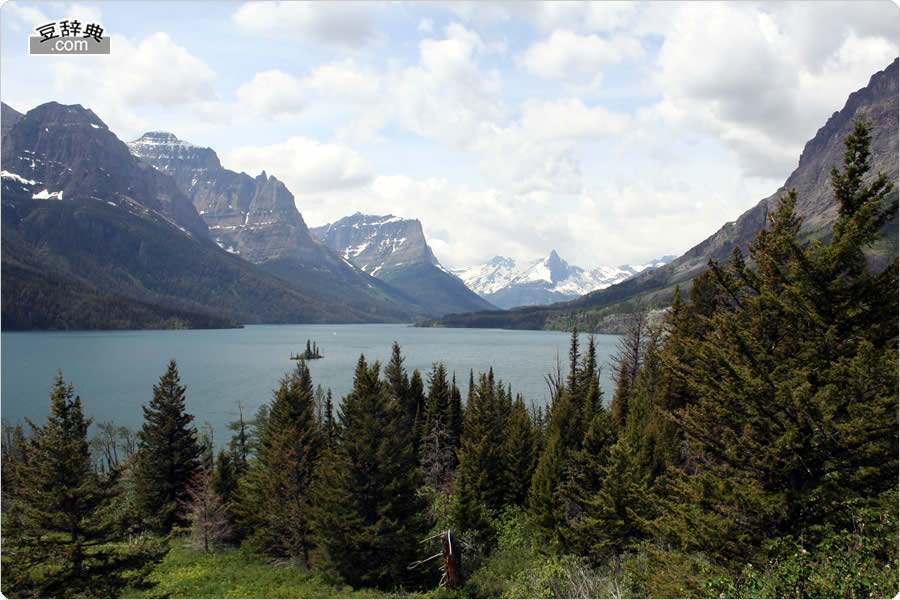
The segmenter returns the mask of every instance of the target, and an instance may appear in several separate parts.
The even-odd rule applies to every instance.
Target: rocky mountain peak
[[[134,202],[154,211],[189,232],[206,238],[207,227],[190,202],[171,179],[155,172],[131,155],[127,146],[113,134],[96,114],[80,105],[64,105],[57,102],[48,102],[33,109],[19,119],[3,138],[2,151],[4,170],[37,184],[36,196],[75,198],[84,197],[117,203],[121,201]]]
[[[341,255],[352,264],[372,275],[377,275],[380,271],[397,266],[421,263],[439,266],[439,263],[426,242],[421,223],[418,219],[405,219],[392,214],[382,215],[367,215],[357,211],[352,215],[321,227],[311,229],[312,233],[327,246]]]
[[[175,177],[180,186],[184,190],[183,182],[179,181],[186,164],[193,172],[202,171],[217,170],[222,168],[217,154],[210,148],[202,148],[184,140],[180,140],[175,134],[165,131],[153,131],[145,133],[138,139],[128,143],[129,150],[137,157],[149,163],[157,169]],[[191,180],[198,179],[192,176]]]

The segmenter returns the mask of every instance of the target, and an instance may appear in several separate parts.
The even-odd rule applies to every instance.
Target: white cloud
[[[152,104],[170,105],[187,104],[197,101],[210,101],[216,98],[213,83],[216,74],[208,65],[174,42],[166,33],[158,32],[144,38],[135,46],[124,36],[113,34],[109,43],[116,50],[107,56],[84,56],[60,58],[51,63],[57,89],[72,89],[83,85],[89,80],[97,89],[96,97],[102,104],[123,103],[132,106]]]
[[[421,18],[417,27],[418,31],[426,33],[431,33],[433,29],[433,23],[432,19],[423,17]]]
[[[379,8],[378,4],[371,2],[324,2],[293,1],[289,2],[249,2],[242,5],[232,16],[234,23],[249,31],[276,35],[295,36],[320,44],[358,48],[366,45],[375,38],[374,21]]]
[[[545,79],[565,79],[577,75],[589,75],[596,78],[606,69],[626,59],[640,59],[644,52],[638,39],[627,35],[617,35],[607,38],[594,35],[582,35],[566,30],[555,30],[550,37],[529,47],[520,58],[521,64],[531,72]]]
[[[839,106],[834,100],[866,84],[869,75],[885,67],[897,53],[897,19],[889,28],[868,14],[863,20],[849,19],[848,7],[857,3],[790,3],[790,7],[734,3],[681,4],[671,17],[658,60],[657,86],[664,99],[657,105],[658,112],[684,127],[699,127],[725,141],[736,154],[748,176],[783,178],[793,169],[802,146]],[[882,4],[882,19],[897,11]],[[845,16],[843,23],[834,19],[832,8]],[[894,29],[892,38],[884,38],[884,31]],[[830,39],[825,44],[818,39],[823,35]]]
[[[341,60],[325,64],[313,70],[308,77],[304,78],[303,85],[330,97],[345,101],[355,101],[360,102],[373,100],[378,96],[381,90],[381,80],[377,74],[361,67],[351,57]]]
[[[275,69],[256,73],[251,81],[243,84],[237,89],[236,94],[239,102],[257,114],[263,116],[274,116],[299,112],[306,103],[306,93],[303,84],[296,78],[279,70]]]
[[[234,148],[227,153],[227,168],[252,174],[256,174],[264,170],[282,180],[295,195],[360,187],[369,183],[374,175],[371,165],[360,155],[346,146],[328,143],[305,137],[291,137],[283,142],[267,146],[243,146]]]

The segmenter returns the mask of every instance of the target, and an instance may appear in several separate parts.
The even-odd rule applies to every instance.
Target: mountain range
[[[3,104],[2,173],[2,323],[4,329],[195,327],[235,326],[242,323],[367,322],[404,322],[440,313],[426,309],[405,294],[360,271],[311,238],[286,189],[274,177],[238,175],[224,193],[234,192],[234,203],[250,198],[244,229],[224,238],[219,228],[225,218],[208,225],[192,203],[204,186],[184,190],[170,174],[138,157],[89,109],[49,102],[23,115]],[[256,214],[283,206],[295,211],[280,223],[268,223]],[[235,250],[241,249],[262,262],[258,265],[243,259]],[[207,174],[228,176],[224,169],[207,168]],[[254,239],[262,240],[252,253]]]
[[[353,215],[311,230],[313,235],[354,266],[404,292],[416,301],[440,314],[465,312],[494,309],[495,306],[481,298],[441,265],[426,241],[421,223],[418,219],[406,219],[392,215],[366,215],[358,212]]]
[[[506,309],[521,306],[546,304],[574,299],[595,290],[599,290],[628,279],[650,268],[660,267],[671,261],[675,256],[668,256],[650,261],[642,265],[623,265],[616,267],[601,266],[589,271],[568,263],[553,250],[548,257],[518,265],[513,258],[497,256],[484,264],[452,270],[469,288],[496,306]]]
[[[568,302],[503,311],[473,313],[421,324],[426,326],[511,328],[518,329],[569,329],[576,323],[584,331],[618,333],[622,331],[623,316],[637,309],[663,308],[670,302],[675,284],[687,290],[693,278],[705,270],[709,260],[726,261],[735,247],[744,249],[767,224],[767,215],[776,208],[779,199],[793,188],[798,194],[796,209],[803,219],[800,235],[804,238],[829,239],[838,208],[831,189],[831,168],[843,163],[844,140],[853,128],[855,119],[872,123],[869,179],[884,171],[896,184],[898,176],[898,58],[887,67],[872,76],[867,86],[851,94],[842,109],[834,113],[804,147],[797,167],[779,189],[667,265],[647,271],[627,280]],[[866,253],[872,269],[883,269],[898,255],[897,219],[883,228],[884,237]],[[897,196],[896,186],[892,195]]]
[[[798,191],[803,236],[827,240],[838,211],[830,189],[830,169],[843,161],[843,141],[857,118],[872,122],[872,174],[885,170],[896,182],[898,167],[898,64],[897,59],[848,100],[805,146],[797,168],[781,188],[675,260],[661,259],[654,264],[586,270],[567,264],[555,251],[542,260],[521,265],[503,256],[454,274],[444,269],[426,242],[420,221],[393,216],[356,214],[309,230],[285,184],[264,172],[255,177],[225,169],[212,149],[195,146],[165,131],[151,131],[126,146],[89,108],[49,102],[22,114],[2,103],[2,237],[2,329],[221,327],[250,323],[360,322],[404,322],[445,316],[424,324],[444,326],[527,328],[567,328],[576,322],[583,331],[616,332],[622,315],[640,308],[663,308],[676,284],[686,288],[711,260],[726,260],[734,247],[744,248],[765,225],[778,200],[789,188]],[[897,253],[897,222],[885,226],[885,237],[867,255],[874,268],[885,267]],[[508,311],[490,310],[495,306],[520,306]],[[548,304],[586,292],[573,300]]]

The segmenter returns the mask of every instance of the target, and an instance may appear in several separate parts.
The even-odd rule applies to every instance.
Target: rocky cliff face
[[[293,195],[282,182],[264,172],[255,178],[223,168],[215,152],[210,148],[203,148],[179,139],[173,134],[166,132],[149,132],[127,145],[132,153],[158,170],[171,176],[190,199],[209,228],[211,237],[223,248],[252,262],[259,263],[267,260],[291,257],[318,263],[336,263],[311,237],[302,216],[295,207]]]
[[[374,276],[389,271],[395,267],[421,263],[441,267],[425,239],[421,224],[417,219],[404,219],[393,215],[379,216],[364,215],[358,212],[351,216],[345,217],[335,222],[312,230],[313,235],[362,270]]]
[[[199,147],[179,139],[170,132],[148,132],[128,145],[132,153],[153,168],[171,176],[182,191],[190,197],[195,207],[208,226],[212,239],[225,250],[258,265],[306,292],[339,295],[375,314],[381,313],[400,314],[411,320],[418,315],[442,314],[422,306],[402,292],[365,273],[312,236],[295,204],[293,195],[280,180],[263,172],[255,177],[225,169],[212,149]]]
[[[725,224],[721,229],[672,263],[673,283],[692,277],[705,269],[709,257],[726,261],[734,246],[745,248],[755,237],[757,232],[768,225],[767,214],[775,210],[779,199],[792,189],[797,190],[798,198],[796,209],[804,218],[801,232],[820,236],[827,235],[836,220],[838,208],[831,189],[831,168],[843,164],[844,140],[853,129],[855,120],[870,121],[873,125],[871,146],[872,152],[872,168],[869,173],[870,180],[883,170],[890,174],[892,180],[897,181],[898,149],[898,59],[885,69],[873,75],[868,85],[850,95],[844,107],[832,115],[811,140],[806,143],[797,168],[777,191],[740,216],[736,221]]]
[[[207,228],[190,201],[178,188],[174,181],[132,156],[128,149],[92,111],[79,105],[67,105],[51,102],[34,108],[21,118],[4,136],[2,142],[3,170],[35,184],[36,196],[74,199],[83,197],[112,202],[133,202],[168,219],[181,228],[203,238],[208,236]]]
[[[357,213],[330,224],[310,230],[314,235],[343,258],[367,273],[382,280],[399,289],[425,306],[431,311],[442,314],[495,308],[468,288],[463,282],[441,266],[425,239],[421,223],[418,219],[404,219],[393,215],[377,216]]]

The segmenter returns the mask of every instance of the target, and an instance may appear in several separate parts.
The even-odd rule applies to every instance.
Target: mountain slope
[[[275,322],[357,322],[406,320],[409,313],[384,311],[384,305],[374,301],[353,301],[338,295],[305,292],[220,249],[208,238],[205,224],[171,178],[135,158],[92,112],[81,107],[52,103],[35,108],[15,123],[2,142],[2,312],[4,329],[57,328],[127,328],[186,326],[232,326],[238,323]]]
[[[5,103],[0,103],[0,139],[2,139],[15,123],[19,121],[24,115],[15,110]]]
[[[452,272],[462,279],[468,287],[493,304],[501,308],[546,304],[570,300],[628,279],[649,268],[657,268],[671,261],[674,256],[669,256],[641,265],[622,265],[618,267],[598,267],[589,271],[567,263],[553,250],[549,256],[519,267],[513,259],[497,256],[487,263],[463,269],[456,269]]]
[[[391,215],[380,216],[364,215],[359,212],[327,225],[311,229],[312,234],[352,264],[407,294],[432,313],[440,315],[495,308],[468,288],[464,283],[441,266],[425,239],[421,224],[417,219],[405,219]]]
[[[777,191],[666,266],[639,275],[633,278],[566,303],[500,312],[461,315],[428,324],[452,327],[478,327],[536,329],[547,328],[568,328],[576,322],[582,330],[614,333],[620,331],[622,314],[641,306],[661,307],[668,303],[675,284],[686,284],[705,269],[709,259],[726,260],[734,247],[744,248],[767,223],[767,216],[787,190],[794,188],[798,193],[797,211],[805,217],[800,235],[827,238],[836,218],[837,208],[831,189],[830,169],[843,163],[844,139],[851,132],[855,118],[873,122],[870,179],[883,170],[895,183],[898,178],[898,59],[886,68],[873,75],[867,86],[851,94],[843,108],[831,116],[826,123],[805,146],[797,168]],[[874,268],[885,267],[897,253],[897,226],[895,222],[885,227],[886,238],[868,255]]]
[[[132,156],[126,147],[93,112],[78,105],[68,106],[50,101],[33,109],[16,122],[2,141],[3,170],[42,184],[48,195],[58,194],[62,197],[91,196],[113,201],[130,199],[170,220],[176,225],[203,239],[208,237],[207,227],[190,202],[172,181]]]
[[[260,266],[264,270],[284,279],[307,293],[321,293],[346,297],[349,301],[374,305],[376,313],[402,315],[404,320],[411,320],[425,315],[436,316],[444,313],[427,310],[407,295],[362,272],[336,254],[312,236],[295,204],[293,195],[281,181],[263,172],[255,178],[223,168],[214,150],[200,147],[179,139],[174,134],[158,131],[145,133],[142,137],[128,144],[130,151],[147,164],[172,177],[208,225],[211,237],[222,248]]]

